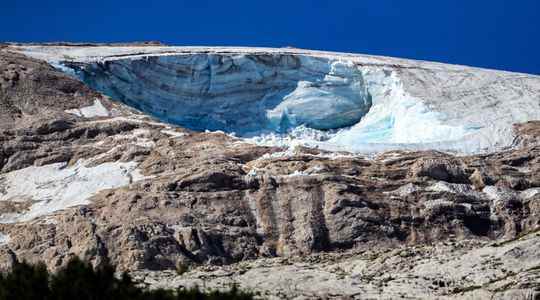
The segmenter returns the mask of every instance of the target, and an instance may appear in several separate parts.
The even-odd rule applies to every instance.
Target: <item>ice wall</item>
[[[221,130],[242,135],[257,134],[261,132],[285,132],[300,125],[322,130],[340,128],[356,124],[370,109],[371,98],[366,88],[361,72],[351,63],[303,56],[281,55],[230,55],[196,54],[192,55],[156,56],[139,59],[121,59],[87,64],[78,69],[79,76],[89,85],[132,106],[166,121],[197,130]]]
[[[445,123],[445,115],[429,108],[423,101],[408,94],[396,72],[387,68],[357,65],[351,61],[301,55],[273,54],[209,54],[199,53],[184,55],[161,55],[145,57],[139,56],[69,65],[85,83],[131,106],[171,123],[197,130],[222,130],[260,144],[286,146],[297,145],[314,146],[330,150],[369,152],[403,148],[416,149],[434,148],[464,152],[479,151],[482,145],[474,145],[466,138],[477,129],[469,125],[449,125]]]

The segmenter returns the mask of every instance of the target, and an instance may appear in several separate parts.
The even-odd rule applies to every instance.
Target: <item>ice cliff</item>
[[[370,109],[371,99],[360,71],[350,64],[301,56],[269,55],[252,56],[244,55],[195,54],[175,56],[157,56],[140,59],[121,59],[88,64],[77,70],[83,81],[101,91],[132,106],[166,121],[197,130],[222,130],[243,135],[265,131],[285,132],[300,125],[322,130],[339,128],[356,124]]]
[[[260,144],[273,145],[293,145],[300,144],[334,150],[369,152],[392,149],[435,149],[471,153],[506,147],[512,144],[512,124],[540,118],[540,78],[536,76],[409,60],[292,49],[185,47],[52,47],[27,46],[19,48],[25,54],[46,60],[67,72],[74,74],[88,85],[118,100],[167,122],[200,131],[209,130],[221,130]]]

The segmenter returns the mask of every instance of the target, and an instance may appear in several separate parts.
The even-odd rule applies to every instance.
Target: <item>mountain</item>
[[[44,261],[52,271],[65,264],[74,255],[100,266],[105,260],[131,273],[143,284],[172,287],[205,283],[209,287],[223,287],[235,281],[268,297],[309,298],[401,298],[498,298],[535,297],[539,291],[540,166],[540,76],[536,76],[419,61],[288,48],[172,47],[151,44],[123,45],[11,45],[0,48],[0,266],[5,269],[18,260]],[[189,270],[181,275],[173,270]]]

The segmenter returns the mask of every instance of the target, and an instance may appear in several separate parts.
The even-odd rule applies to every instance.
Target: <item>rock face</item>
[[[42,119],[58,113],[60,118],[64,110],[90,105],[99,94],[87,87],[79,81],[66,76],[61,72],[53,69],[47,63],[30,59],[20,54],[12,53],[0,56],[0,125],[2,129],[7,128],[11,129],[28,125],[33,122],[38,123]],[[63,114],[64,119],[70,117]]]
[[[198,132],[165,124],[113,101],[43,62],[14,53],[15,47],[0,49],[1,91],[0,116],[10,122],[0,122],[0,266],[7,269],[15,260],[43,261],[54,270],[76,255],[97,265],[107,261],[134,273],[142,283],[171,286],[197,284],[205,276],[210,276],[209,286],[221,287],[233,282],[267,293],[269,297],[355,297],[359,298],[434,297],[475,298],[533,296],[540,290],[537,271],[540,261],[537,232],[540,227],[540,122],[534,121],[514,125],[512,148],[484,154],[457,155],[436,151],[389,151],[370,156],[302,147],[283,148],[257,145],[221,132]],[[295,70],[289,78],[276,70],[279,89],[294,89],[305,69],[294,69],[294,62],[284,56],[278,60],[231,56],[229,61],[209,55],[196,55],[192,67],[200,70],[193,85],[184,84],[195,90],[209,86],[208,74],[217,85],[221,69],[252,68],[253,64],[283,64]],[[129,84],[145,62],[119,60],[96,65],[95,86]],[[331,79],[315,89],[349,91],[358,87],[361,96],[350,103],[368,103],[367,81],[338,83]],[[180,64],[177,56],[149,58],[160,72],[170,72],[170,64]],[[250,83],[246,87],[268,93],[270,85]],[[272,109],[285,105],[289,112],[298,102],[285,100]],[[170,270],[187,267],[192,270],[183,275],[173,275]],[[123,76],[126,81],[107,82],[103,76]],[[216,117],[212,112],[224,107],[208,106],[208,118]],[[141,95],[135,88],[125,102]],[[241,95],[240,86],[232,86],[232,95]],[[216,96],[206,90],[207,100]],[[326,70],[325,76],[338,71]]]

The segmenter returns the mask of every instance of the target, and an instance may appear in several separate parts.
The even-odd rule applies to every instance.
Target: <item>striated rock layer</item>
[[[7,269],[15,261],[44,261],[52,271],[77,255],[97,265],[107,261],[132,272],[141,283],[156,287],[200,284],[204,279],[210,287],[224,287],[235,282],[263,293],[266,297],[311,298],[492,298],[538,297],[540,256],[538,233],[540,222],[540,121],[530,121],[511,126],[511,148],[482,154],[456,155],[433,150],[380,152],[372,156],[302,147],[263,146],[219,132],[198,132],[157,121],[97,92],[39,60],[18,54],[20,48],[12,46],[0,50],[0,266]],[[365,119],[381,99],[365,76],[338,84],[333,75],[353,72],[347,65],[308,74],[297,71],[286,77],[286,67],[276,70],[275,81],[244,85],[251,91],[260,89],[262,98],[249,93],[242,99],[242,85],[233,80],[226,95],[206,91],[204,102],[227,98],[245,100],[245,110],[255,109],[271,88],[292,93],[305,76],[324,80],[309,95],[326,102],[317,92],[333,90],[331,99],[355,90],[355,98],[346,97],[350,104],[370,104],[357,111]],[[134,89],[122,89],[115,95],[126,103],[141,98],[131,105],[163,118],[144,104],[149,81],[136,82],[133,76],[156,72],[163,74],[180,61],[176,56],[156,56],[145,60],[77,61],[78,67],[96,71],[91,86],[105,89],[129,83]],[[219,72],[239,63],[239,70],[250,70],[253,64],[295,66],[287,56],[273,56],[262,62],[261,57],[196,54],[189,66],[202,69],[195,77],[177,76],[185,87],[176,93],[212,86],[201,74],[211,74],[212,82],[228,86]],[[538,93],[525,87],[538,78],[532,76],[476,70],[480,81],[500,77],[513,84],[500,84],[505,94],[516,90],[524,96],[511,100],[514,106],[492,98],[493,89],[475,86],[469,95],[487,94],[484,104],[466,102],[468,106],[491,105],[505,112],[521,112],[519,104],[536,104]],[[428,75],[436,67],[459,77],[463,68],[428,64],[409,78],[408,85],[418,87],[411,78],[424,82],[427,91],[456,97],[471,81],[446,83],[459,86],[436,85]],[[205,118],[214,119],[221,110],[231,126],[260,123],[265,117],[269,127],[276,125],[268,114],[235,116],[217,101],[206,108]],[[169,105],[171,101],[188,101],[170,96],[168,111],[198,112],[196,107]],[[298,98],[286,98],[271,110],[278,111],[280,106],[296,107]],[[416,69],[399,60],[400,75]],[[458,107],[468,96],[452,104],[435,102],[440,107]],[[109,83],[107,75],[127,79]],[[188,273],[177,275],[174,269],[188,269]],[[138,47],[143,53],[155,48]],[[167,62],[160,72],[158,62]],[[510,87],[519,80],[521,88]],[[199,78],[192,85],[187,78]],[[484,121],[495,117],[485,113]],[[73,52],[86,48],[70,47]],[[515,120],[510,116],[500,122]]]

